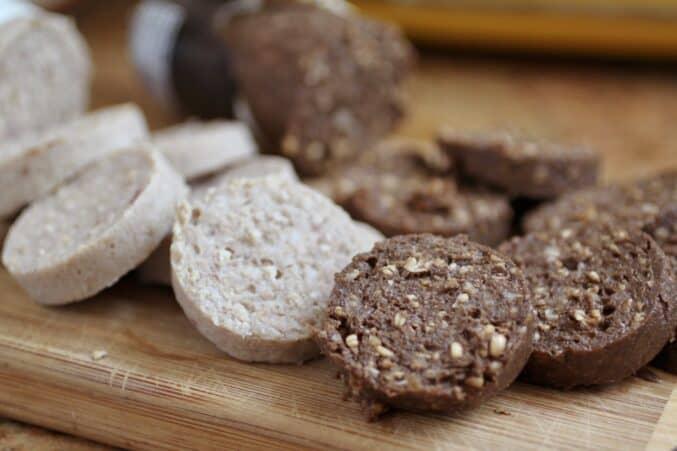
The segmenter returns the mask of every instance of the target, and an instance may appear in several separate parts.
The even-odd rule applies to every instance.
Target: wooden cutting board
[[[564,392],[517,384],[475,411],[450,416],[396,413],[375,424],[364,421],[356,405],[342,400],[342,387],[327,361],[316,361],[304,366],[247,365],[225,357],[193,330],[168,290],[141,288],[131,279],[90,301],[65,308],[43,308],[31,303],[3,270],[0,274],[0,414],[122,447],[154,449],[228,449],[258,447],[266,448],[371,449],[382,447],[428,449],[564,448],[589,449],[641,449],[648,443],[674,389],[677,378],[656,371],[659,381],[652,382],[635,377],[612,387]],[[94,358],[105,351],[106,358]]]
[[[677,378],[657,371],[657,383],[635,377],[613,387],[561,392],[518,383],[477,410],[453,416],[396,413],[377,423],[366,423],[353,403],[341,400],[342,388],[328,362],[319,360],[303,366],[244,365],[226,357],[196,333],[176,304],[170,290],[141,287],[131,277],[86,303],[63,308],[44,308],[33,304],[0,268],[0,415],[118,446],[151,449],[315,448],[526,449],[559,448],[668,450],[677,444]],[[451,58],[425,54],[411,85],[411,114],[401,133],[430,138],[440,123],[453,123],[460,127],[485,128],[509,125],[525,128],[550,137],[587,141],[603,153],[605,179],[629,179],[677,165],[677,83],[672,74],[650,69],[629,71],[625,68]],[[176,120],[152,103],[132,74],[125,48],[125,24],[131,2],[120,0],[100,9],[94,3],[83,3],[78,22],[89,41],[96,64],[93,99],[94,107],[132,100],[141,104],[154,128]],[[25,430],[19,442],[26,449],[43,449],[44,435]],[[60,440],[52,449],[72,449]],[[0,428],[0,450],[5,432]]]

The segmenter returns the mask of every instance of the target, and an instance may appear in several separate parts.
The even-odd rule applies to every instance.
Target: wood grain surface
[[[667,403],[651,438],[647,450],[651,451],[670,450],[674,451],[676,447],[677,443],[677,389],[675,389]]]
[[[31,303],[3,271],[0,276],[4,302],[0,306],[0,414],[122,447],[154,449],[278,448],[373,449],[378,447],[474,449],[507,448],[539,449],[545,447],[587,449],[640,449],[649,441],[677,379],[661,372],[657,383],[635,378],[611,387],[565,392],[518,384],[474,411],[453,416],[398,413],[376,423],[367,423],[355,404],[341,400],[342,387],[328,361],[319,360],[303,366],[246,365],[225,357],[193,329],[167,290],[143,288],[130,278],[97,298],[71,307],[47,309]],[[107,351],[107,357],[97,361],[93,357],[97,351]]]
[[[0,421],[0,450],[5,451],[101,451],[110,450],[111,448],[107,446],[97,444],[88,440],[78,438],[73,436],[50,431],[42,428],[19,423],[11,421]]]
[[[141,287],[131,276],[94,299],[66,308],[43,308],[32,303],[4,271],[0,269],[0,415],[117,446],[150,449],[310,448],[527,449],[670,449],[677,444],[677,378],[657,371],[659,382],[633,378],[611,387],[561,392],[518,383],[477,410],[453,416],[396,413],[377,423],[366,423],[353,403],[341,400],[342,388],[328,362],[319,360],[303,366],[246,365],[227,358],[196,333],[177,305],[170,290]],[[605,157],[604,175],[607,180],[629,179],[677,164],[677,80],[670,70],[515,60],[476,59],[425,53],[410,87],[411,115],[399,133],[429,138],[441,123],[451,123],[460,128],[518,127],[561,140],[585,141],[599,149]],[[132,100],[143,106],[154,128],[179,120],[155,105],[132,74],[125,46],[125,25],[131,2],[116,1],[103,8],[84,3],[77,12],[80,27],[90,42],[97,67],[93,100],[94,107]],[[73,449],[90,445],[38,429],[0,420],[0,449]],[[106,351],[106,358],[93,359],[97,351]]]

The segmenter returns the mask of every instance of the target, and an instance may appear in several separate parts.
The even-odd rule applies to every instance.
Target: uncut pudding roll
[[[5,0],[0,7],[0,142],[16,138],[74,118],[85,110],[89,101],[89,95],[92,64],[86,44],[76,27],[73,20],[65,16],[45,12],[27,2]]]
[[[185,183],[159,152],[144,144],[118,151],[88,167],[54,193],[34,203],[23,212],[11,227],[2,255],[2,261],[12,276],[36,302],[47,305],[62,305],[86,299],[108,287],[147,258],[171,228],[177,203],[186,193]]]
[[[49,193],[73,176],[78,171],[87,165],[117,150],[146,138],[148,133],[145,117],[135,104],[123,104],[97,110],[67,123],[50,128],[43,132],[27,134],[15,141],[0,142],[0,185],[4,191],[0,199],[0,217],[10,216],[28,203]]]
[[[677,321],[677,288],[670,261],[650,236],[638,230],[612,226],[588,226],[553,232],[534,233],[505,242],[498,248],[523,268],[532,293],[531,300],[536,312],[536,331],[534,335],[534,350],[524,371],[525,378],[534,383],[562,388],[613,383],[630,376],[652,360],[673,335]]]
[[[353,255],[369,248],[372,244],[357,231],[348,215],[324,196],[301,184],[282,177],[270,176],[236,180],[210,192],[202,199],[193,199],[180,205],[171,247],[172,282],[176,297],[188,317],[202,334],[229,355],[243,361],[279,363],[298,363],[319,356],[319,350],[312,338],[312,329],[320,325],[332,284],[334,274],[347,264]]]
[[[194,180],[219,171],[229,166],[250,158],[258,153],[257,146],[247,126],[242,122],[222,120],[214,120],[208,122],[190,121],[176,125],[154,132],[152,136],[152,142],[159,148],[174,167],[180,173],[188,180]]]
[[[272,2],[256,13],[239,15],[227,23],[223,31],[232,59],[234,74],[244,99],[269,152],[279,153],[292,160],[299,174],[303,176],[320,176],[335,164],[351,161],[378,139],[392,130],[404,115],[403,83],[413,67],[414,51],[398,29],[390,25],[371,20],[353,13],[340,14],[309,3],[293,2]]]
[[[485,133],[465,133],[446,127],[439,132],[438,141],[443,149],[453,158],[461,174],[504,191],[512,197],[524,197],[536,199],[554,198],[566,192],[591,186],[596,184],[599,170],[599,155],[587,147],[571,145],[562,145],[505,132]]]
[[[340,369],[350,395],[361,403],[368,416],[373,419],[390,407],[447,412],[475,406],[507,386],[518,376],[530,354],[533,331],[527,285],[521,271],[508,258],[489,248],[469,241],[465,236],[450,238],[423,234],[393,237],[377,243],[371,251],[357,255],[336,277],[327,308],[327,316],[316,337],[322,350]]]

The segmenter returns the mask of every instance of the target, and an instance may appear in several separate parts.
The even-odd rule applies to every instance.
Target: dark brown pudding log
[[[224,33],[232,53],[236,78],[260,129],[267,140],[271,152],[280,152],[292,160],[301,175],[320,175],[338,161],[350,161],[379,138],[389,132],[403,116],[404,109],[401,85],[412,67],[413,49],[397,29],[391,26],[366,19],[352,13],[336,14],[315,6],[283,2],[257,13],[238,17],[230,23]]]

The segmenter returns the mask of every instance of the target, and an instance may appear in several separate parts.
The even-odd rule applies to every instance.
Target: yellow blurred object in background
[[[477,0],[473,1],[453,0],[353,0],[354,5],[368,15],[400,24],[412,39],[422,43],[449,45],[496,50],[514,50],[547,53],[582,54],[649,59],[677,57],[677,0]]]

